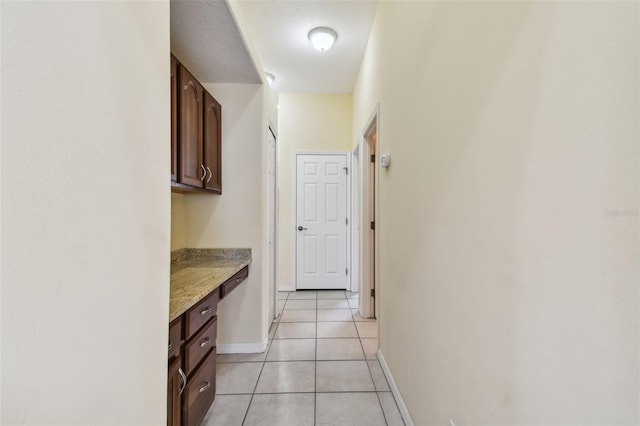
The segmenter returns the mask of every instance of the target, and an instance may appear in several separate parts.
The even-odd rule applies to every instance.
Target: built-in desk
[[[247,278],[251,254],[250,249],[183,249],[172,252],[171,274],[168,357],[169,365],[168,390],[168,426],[197,426],[202,420],[215,398],[217,317],[217,304]]]

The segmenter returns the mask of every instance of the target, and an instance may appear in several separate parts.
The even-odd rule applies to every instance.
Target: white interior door
[[[346,289],[348,284],[347,257],[347,233],[348,229],[347,196],[347,154],[297,154],[296,160],[296,289]]]

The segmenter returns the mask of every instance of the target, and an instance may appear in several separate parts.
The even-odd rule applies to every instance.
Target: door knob
[[[307,228],[300,226],[297,227],[298,231],[307,230]]]

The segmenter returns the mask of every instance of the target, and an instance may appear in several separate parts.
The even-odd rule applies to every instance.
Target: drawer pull
[[[243,281],[244,277],[239,277],[241,278],[236,278],[235,282],[238,283],[242,281]]]
[[[209,314],[212,310],[212,308],[208,306],[201,310],[200,315],[203,316]]]
[[[187,382],[187,378],[185,374],[181,368],[179,368],[178,372],[180,376],[182,379],[182,385],[179,390],[178,395],[179,396],[181,396],[186,386]]]
[[[209,337],[207,337],[201,344],[200,342],[200,347],[203,348],[211,344],[212,343],[212,339]]]
[[[211,385],[209,381],[207,381],[201,388],[200,386],[199,392],[201,393],[207,390]]]
[[[168,346],[168,347],[169,352],[172,348],[172,343],[173,342],[169,341]]]

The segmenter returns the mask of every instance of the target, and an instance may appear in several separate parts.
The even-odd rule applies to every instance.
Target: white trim
[[[268,339],[264,339],[263,342],[232,343],[217,343],[217,353],[220,354],[249,353],[261,353],[265,351],[267,347]]]
[[[297,232],[296,228],[297,218],[297,155],[345,155],[347,167],[351,165],[351,151],[293,151],[293,168],[292,166],[293,179],[291,203],[292,214],[291,216],[293,225],[291,237],[293,253],[293,259],[291,267],[292,271],[292,281],[293,291],[297,291]],[[346,191],[347,195],[346,206],[346,211],[348,222],[346,237],[347,238],[346,257],[347,255],[346,264],[349,269],[351,265],[350,245],[351,246],[351,197],[351,174],[347,173]],[[346,288],[349,289],[351,279],[349,275]]]
[[[361,186],[360,171],[362,164],[362,158],[360,154],[360,144],[358,140],[351,154],[351,201],[350,205],[351,213],[350,218],[351,222],[350,231],[351,240],[350,249],[351,250],[349,258],[350,262],[350,292],[360,292],[360,228],[360,216]]]
[[[278,291],[296,291],[296,290],[295,286],[283,286],[278,288]]]
[[[273,197],[273,219],[274,225],[273,248],[273,265],[270,265],[268,261],[265,261],[266,266],[265,271],[267,292],[269,292],[269,282],[272,277],[273,281],[273,305],[269,307],[270,298],[268,293],[265,302],[265,322],[267,325],[267,333],[272,321],[278,317],[277,296],[278,291],[277,278],[278,250],[277,235],[278,237],[278,199],[277,195],[278,191],[278,144],[277,133],[269,117],[267,117],[266,130],[265,149],[268,150],[269,132],[273,136],[274,142],[274,181],[273,194],[269,194],[268,163],[265,168],[265,197]],[[265,242],[265,260],[268,260],[269,254],[269,224],[267,219],[269,219],[269,213],[266,209],[269,202],[265,199],[266,223],[265,229],[266,233]],[[273,308],[273,318],[269,318],[270,308]],[[264,159],[268,159],[269,155],[267,151]]]
[[[293,160],[292,161],[292,193],[290,198],[291,208],[291,250],[292,257],[291,268],[291,285],[294,289],[290,291],[297,291],[297,228],[297,159],[298,151],[294,151],[292,156]]]
[[[394,397],[399,410],[401,416],[406,426],[414,426],[414,423],[411,417],[407,407],[400,393],[396,383],[394,379],[383,355],[380,349],[378,349],[377,356],[384,374],[391,389],[391,391]]]
[[[360,134],[361,152],[361,175],[360,198],[361,227],[360,240],[360,278],[362,285],[359,298],[359,304],[360,312],[363,317],[372,317],[374,313],[376,318],[380,318],[379,302],[380,296],[379,278],[380,274],[379,268],[380,228],[380,172],[377,168],[377,158],[373,166],[375,170],[374,195],[374,217],[375,223],[374,236],[375,246],[372,254],[370,245],[370,234],[364,232],[371,220],[370,210],[370,176],[369,155],[374,154],[378,157],[381,150],[380,105],[377,104]],[[372,129],[376,129],[377,137],[375,152],[371,152],[367,137],[371,133]],[[370,292],[371,288],[375,289],[375,306],[371,306]],[[371,258],[373,254],[374,262],[374,280],[371,284]],[[377,321],[378,335],[380,321]]]

